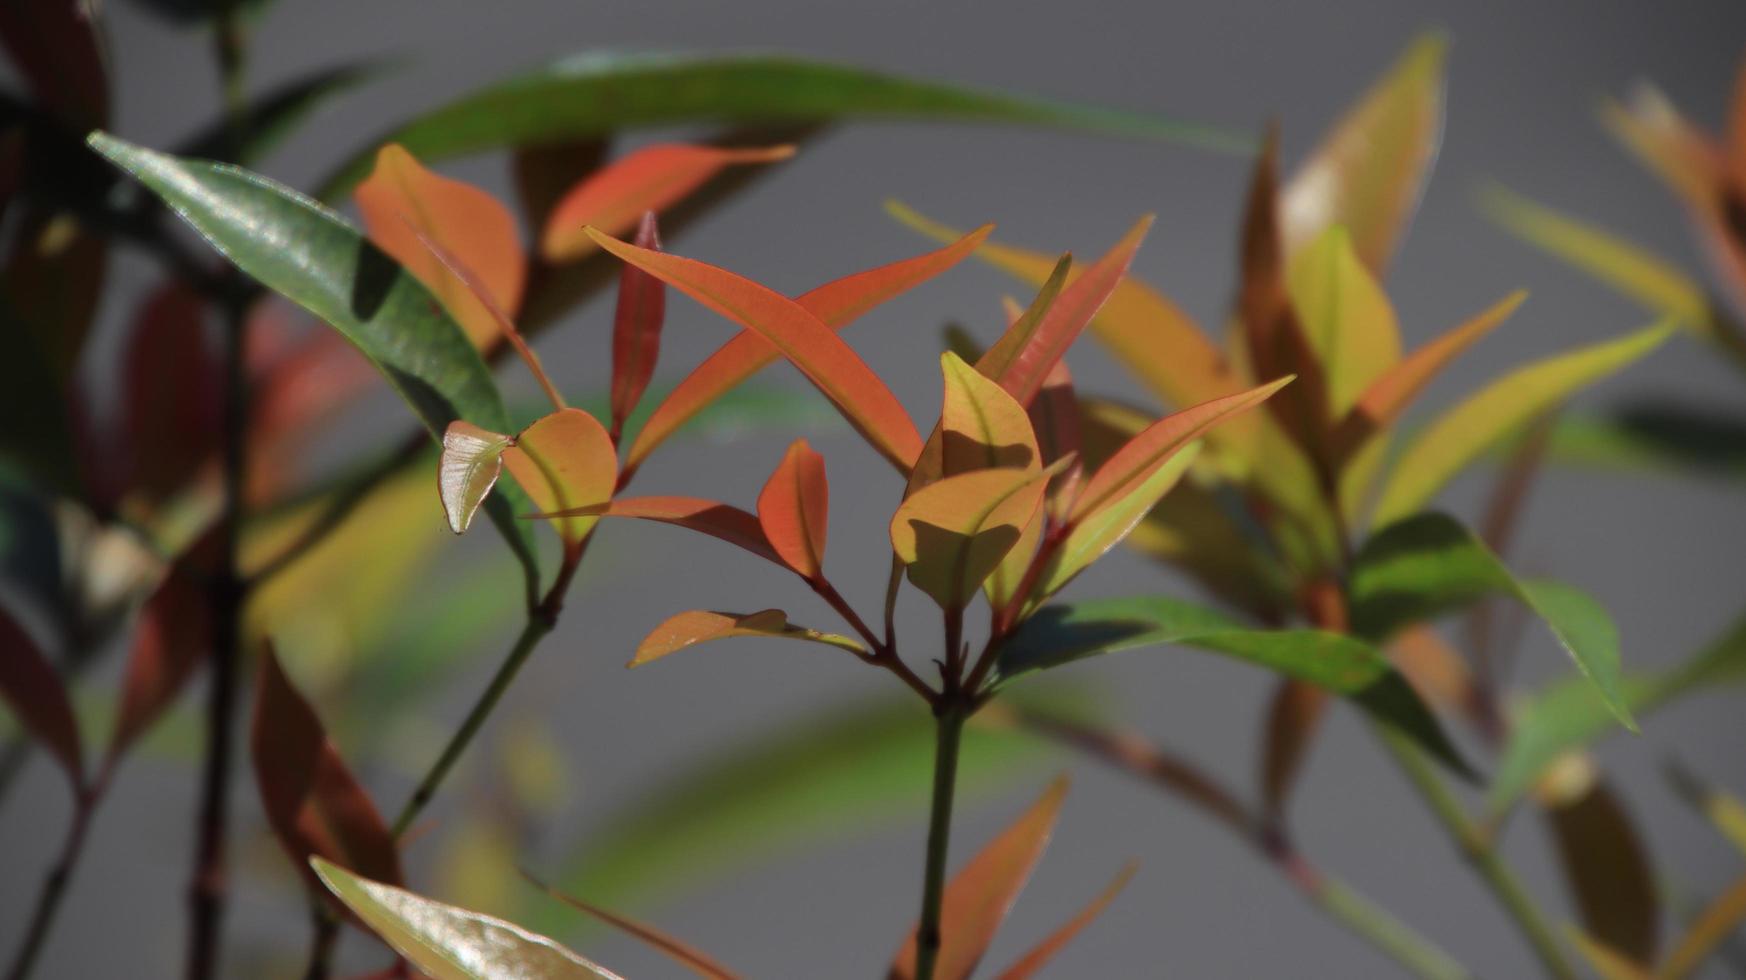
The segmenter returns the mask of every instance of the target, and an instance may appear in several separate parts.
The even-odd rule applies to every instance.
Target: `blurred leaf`
[[[12,314],[45,357],[56,390],[63,393],[72,381],[101,297],[106,273],[108,248],[103,238],[68,212],[28,211],[18,229],[1,278]]]
[[[1281,206],[1286,242],[1294,250],[1334,224],[1349,227],[1360,259],[1380,276],[1386,268],[1422,192],[1442,136],[1447,38],[1432,32],[1417,37],[1386,75],[1377,81],[1329,133],[1283,188]]]
[[[703,362],[663,399],[639,433],[626,458],[626,470],[634,469],[657,447],[689,420],[716,403],[761,368],[783,357],[781,351],[755,331],[742,331]],[[985,226],[942,249],[838,279],[802,295],[795,301],[831,328],[839,330],[875,306],[942,273],[964,259],[986,236],[993,226]]]
[[[1696,972],[1728,937],[1746,921],[1746,877],[1741,877],[1709,904],[1675,945],[1656,974],[1663,980],[1679,980]]]
[[[18,71],[28,83],[35,100],[75,131],[107,126],[109,114],[108,79],[93,6],[80,0],[34,0],[30,2],[0,4],[0,41]]]
[[[1023,528],[1036,512],[1051,472],[1016,468],[975,470],[940,480],[913,493],[900,505],[890,524],[890,536],[896,554],[907,565],[909,580],[946,610],[962,608],[1018,542]]]
[[[717,313],[761,335],[799,368],[836,405],[853,427],[904,474],[908,473],[921,449],[921,440],[906,412],[884,383],[826,324],[801,305],[741,276],[697,261],[638,248],[592,231],[602,248],[668,283]]]
[[[1626,956],[1578,930],[1572,928],[1569,933],[1572,944],[1594,972],[1602,980],[1652,980],[1651,973],[1632,961]]]
[[[276,87],[245,105],[239,120],[226,113],[179,144],[174,151],[176,155],[251,165],[274,149],[325,103],[351,89],[386,73],[389,65],[365,62],[321,70]]]
[[[619,443],[625,420],[634,412],[652,377],[658,357],[665,314],[665,287],[659,280],[634,266],[627,264],[622,267],[615,310],[612,346],[613,362],[611,385],[611,432],[615,445]],[[644,213],[634,242],[638,247],[659,251],[661,246],[655,214],[652,210]]]
[[[512,445],[503,450],[502,461],[541,513],[553,513],[596,506],[611,500],[617,481],[617,455],[609,435],[594,417],[578,408],[567,408],[547,415],[517,435]],[[553,525],[568,548],[577,548],[596,522],[595,517],[583,515],[560,518]]]
[[[580,508],[575,514],[587,516],[633,518],[670,524],[702,533],[727,542],[775,563],[787,567],[768,542],[757,517],[740,509],[708,499],[671,496],[649,496],[616,499],[602,505]],[[554,513],[530,515],[539,518],[570,517],[572,512],[559,511]]]
[[[209,654],[212,640],[207,598],[185,573],[173,570],[147,599],[135,628],[121,686],[120,703],[108,751],[107,765],[112,765],[172,705],[193,673]]]
[[[1355,637],[1313,630],[1257,630],[1248,628],[1209,608],[1166,597],[1138,597],[1046,606],[1024,622],[1000,648],[997,682],[1004,684],[1033,671],[1045,670],[1092,656],[1158,644],[1185,645],[1246,661],[1347,698],[1377,721],[1412,740],[1459,773],[1471,774],[1431,713],[1381,652]]]
[[[1550,430],[1548,453],[1560,463],[1634,470],[1662,468],[1685,469],[1725,476],[1746,475],[1746,416],[1708,404],[1685,404],[1663,401],[1639,401],[1626,404],[1604,415],[1563,414]]]
[[[367,355],[438,439],[449,422],[461,417],[490,431],[513,430],[491,376],[463,332],[420,284],[332,212],[266,179],[235,168],[167,157],[100,133],[90,137],[91,147],[140,180],[245,272],[289,298],[341,332]],[[522,496],[511,490],[486,508],[524,565],[530,595],[538,580],[531,529],[513,520]]]
[[[1617,796],[1586,763],[1576,786],[1542,802],[1555,841],[1565,881],[1579,908],[1586,933],[1639,964],[1651,964],[1655,961],[1660,921],[1660,903],[1652,869],[1640,834]]]
[[[1487,800],[1492,814],[1501,814],[1562,754],[1588,745],[1613,729],[1614,721],[1610,708],[1587,678],[1573,678],[1555,683],[1535,696],[1519,714],[1494,773]],[[1698,653],[1670,669],[1625,675],[1619,689],[1633,716],[1640,717],[1685,694],[1716,686],[1746,683],[1746,619],[1740,619]]]
[[[622,980],[616,975],[550,940],[510,923],[424,898],[399,888],[361,878],[317,857],[310,864],[327,888],[392,947],[433,980],[488,980],[510,976],[522,980]]]
[[[756,637],[806,640],[834,646],[864,655],[865,649],[855,640],[839,635],[826,633],[791,624],[782,610],[767,609],[758,612],[743,614],[695,610],[678,614],[661,623],[641,642],[628,666],[635,667],[701,643],[737,637]]]
[[[313,710],[283,672],[270,646],[260,659],[250,745],[257,783],[265,816],[299,873],[309,878],[311,856],[332,861],[363,874],[394,883],[403,880],[396,841],[368,795],[345,764]]]
[[[526,262],[515,220],[504,205],[479,187],[430,172],[402,147],[391,144],[380,149],[372,175],[355,189],[354,197],[372,243],[384,251],[439,299],[478,350],[487,351],[503,340],[503,331],[494,313],[443,260],[440,251],[453,256],[456,264],[471,272],[494,303],[512,318],[520,305],[526,282]]]
[[[1069,469],[1050,489],[1050,502],[1056,519],[1063,519],[1077,498],[1085,464],[1082,454],[1083,441],[1079,401],[1069,369],[1064,361],[1057,364],[1028,410],[1032,429],[1038,441],[1042,462],[1049,463],[1071,456],[1076,459]]]
[[[555,263],[571,262],[595,252],[597,245],[585,232],[587,226],[616,237],[630,230],[645,212],[659,213],[699,188],[717,173],[730,165],[776,162],[794,156],[795,147],[731,148],[670,143],[647,146],[612,162],[581,180],[557,202],[543,229],[540,249],[544,260]]]
[[[84,792],[83,750],[78,727],[63,683],[28,632],[4,608],[0,606],[0,649],[6,653],[0,657],[0,701],[4,702],[18,724],[49,751],[67,775],[76,796]]]
[[[591,138],[520,147],[514,151],[512,159],[513,177],[523,216],[530,228],[544,228],[554,206],[578,180],[598,169],[605,162],[609,141],[605,138]]]
[[[461,420],[450,422],[444,434],[438,470],[439,495],[451,530],[458,535],[466,531],[477,509],[486,499],[501,474],[503,453],[510,445],[513,437],[488,431]]]
[[[1381,644],[1401,630],[1498,594],[1515,598],[1545,622],[1580,670],[1592,682],[1621,725],[1637,731],[1621,687],[1617,629],[1597,602],[1570,587],[1547,581],[1519,581],[1475,535],[1448,515],[1427,512],[1398,522],[1369,537],[1354,560],[1348,586],[1353,632]]]
[[[1077,914],[1025,954],[1019,961],[997,976],[996,980],[1028,980],[1044,967],[1091,922],[1097,918],[1126,886],[1138,869],[1137,862],[1129,862],[1093,901],[1083,908]]]
[[[1669,762],[1662,769],[1678,795],[1709,821],[1718,832],[1743,854],[1746,854],[1746,804],[1739,797],[1706,782],[1677,762]]]
[[[530,878],[534,885],[565,904],[581,911],[641,941],[664,954],[706,980],[735,980],[739,976],[696,948],[650,926],[617,914]]]
[[[945,886],[939,923],[940,941],[933,977],[942,980],[967,980],[982,958],[1048,844],[1068,788],[1067,778],[1061,775],[1051,784],[1042,797],[960,869]],[[887,980],[915,980],[919,937],[914,929],[892,963]]]
[[[1519,430],[1535,417],[1584,388],[1625,368],[1659,346],[1668,336],[1672,326],[1664,323],[1616,339],[1543,359],[1509,373],[1448,410],[1412,440],[1385,483],[1373,517],[1376,526],[1387,526],[1422,509],[1458,472],[1491,446]]]
[[[1025,408],[998,383],[948,351],[940,357],[944,386],[940,423],[942,476],[952,476],[988,468],[1040,469],[1041,463],[1037,439]]]
[[[1058,127],[1140,138],[1168,140],[1228,151],[1242,142],[1212,128],[1119,111],[1020,98],[970,88],[933,83],[846,66],[775,55],[704,55],[599,52],[577,55],[489,87],[421,115],[371,143],[369,149],[347,162],[327,183],[323,198],[341,192],[363,175],[375,146],[396,141],[429,161],[499,148],[604,136],[627,129],[694,123],[818,123],[855,118],[972,121]]]
[[[1331,413],[1338,418],[1353,408],[1367,388],[1398,365],[1402,351],[1397,316],[1386,294],[1355,251],[1351,234],[1343,225],[1333,225],[1306,243],[1290,260],[1287,275],[1288,293],[1306,334],[1325,367]]]
[[[807,580],[820,579],[827,543],[829,493],[824,459],[803,438],[792,443],[760,493],[757,506],[759,523],[771,547],[788,567]]]

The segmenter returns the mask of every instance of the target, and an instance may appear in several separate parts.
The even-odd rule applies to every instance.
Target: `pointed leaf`
[[[212,640],[207,598],[184,572],[172,571],[145,602],[136,626],[122,680],[120,704],[108,750],[111,765],[173,704],[192,674],[210,652]]]
[[[912,494],[900,505],[890,524],[890,534],[895,553],[907,565],[910,581],[946,609],[961,608],[1018,542],[1023,528],[1035,514],[1051,471],[1005,468],[973,471],[940,480]]]
[[[1036,437],[1025,407],[999,384],[948,351],[941,359],[944,389],[941,419],[941,474],[947,477],[979,469],[998,468],[1038,469],[1042,466]]]
[[[835,404],[852,426],[903,473],[907,475],[921,449],[921,439],[899,402],[886,386],[832,330],[801,305],[750,280],[697,261],[638,248],[589,229],[592,236],[606,250],[668,283],[712,310],[763,336],[794,364]]]
[[[564,904],[581,911],[639,940],[664,954],[706,980],[736,980],[738,975],[698,949],[646,924],[625,917],[529,878],[536,886]]]
[[[547,415],[516,436],[514,443],[502,451],[502,460],[536,507],[547,514],[597,506],[610,500],[617,482],[617,455],[609,435],[591,415],[581,409],[569,408]],[[579,515],[555,519],[554,526],[567,545],[573,548],[586,538],[597,519],[593,516]]]
[[[784,567],[788,567],[771,546],[757,517],[740,509],[708,499],[671,496],[649,496],[616,499],[606,504],[546,514],[528,515],[533,518],[546,519],[579,516],[634,518],[679,526],[720,539]]]
[[[1117,897],[1138,870],[1138,862],[1129,862],[1094,900],[1028,952],[1016,963],[998,975],[997,980],[1028,980],[1043,968]]]
[[[639,432],[626,458],[626,470],[636,468],[654,449],[688,421],[760,369],[782,357],[781,351],[756,331],[742,331],[706,359],[665,398]],[[875,306],[942,273],[970,254],[987,237],[993,226],[984,226],[939,250],[841,278],[800,296],[796,301],[828,326],[839,330]]]
[[[1375,720],[1414,741],[1460,774],[1471,773],[1428,709],[1380,651],[1354,636],[1311,630],[1253,630],[1214,610],[1166,597],[1143,597],[1046,606],[1024,622],[1002,646],[997,667],[1002,685],[1029,672],[1048,669],[1091,656],[1162,643],[1190,646],[1244,660],[1345,697]]]
[[[590,226],[615,237],[629,231],[644,212],[661,212],[696,189],[729,165],[777,162],[793,156],[796,147],[734,148],[680,144],[655,144],[638,150],[611,163],[580,181],[557,203],[542,232],[541,253],[546,262],[572,262],[595,251],[596,245],[583,231]]]
[[[792,443],[760,494],[757,508],[759,523],[770,545],[788,567],[809,580],[821,577],[827,539],[829,494],[823,457],[802,438]]]
[[[1585,932],[1641,965],[1655,963],[1660,919],[1658,891],[1653,872],[1640,835],[1620,800],[1594,772],[1591,761],[1577,764],[1583,772],[1572,785],[1557,788],[1542,801],[1557,849],[1565,881],[1580,911]]]
[[[1535,362],[1498,379],[1449,410],[1416,436],[1394,467],[1381,492],[1373,519],[1376,526],[1386,526],[1425,507],[1450,479],[1491,446],[1513,434],[1543,412],[1586,387],[1626,367],[1658,347],[1668,336],[1672,326],[1661,324],[1625,336]]]
[[[1286,245],[1294,250],[1334,224],[1349,227],[1360,259],[1379,274],[1384,271],[1420,197],[1442,135],[1447,39],[1435,33],[1418,37],[1396,63],[1337,124],[1282,189],[1282,207]]]
[[[310,875],[310,857],[322,858],[387,882],[402,881],[397,843],[371,799],[346,766],[308,702],[284,674],[271,648],[261,656],[251,734],[251,752],[264,812],[275,834],[301,874]]]
[[[1326,373],[1330,411],[1337,417],[1351,409],[1368,386],[1394,368],[1401,358],[1401,344],[1397,316],[1385,293],[1354,250],[1351,236],[1344,226],[1334,225],[1304,245],[1289,262],[1288,293],[1307,337],[1318,353]]]
[[[502,468],[502,455],[512,442],[512,437],[488,431],[461,420],[450,423],[444,434],[438,470],[439,493],[451,532],[458,534],[466,532],[474,514],[496,484]]]
[[[860,654],[866,653],[861,645],[848,637],[826,633],[791,624],[781,609],[767,609],[753,613],[742,614],[697,610],[681,613],[668,619],[658,626],[642,641],[628,666],[635,667],[704,642],[739,637],[760,637],[805,640],[838,647]]]
[[[1707,906],[1688,930],[1677,942],[1655,975],[1663,980],[1679,980],[1696,972],[1714,953],[1746,920],[1746,875],[1736,880]]]
[[[318,857],[311,861],[314,872],[335,896],[400,954],[433,980],[483,980],[512,977],[522,980],[619,980],[623,979],[547,938],[505,921],[427,899],[410,892],[352,874]]]
[[[611,391],[611,431],[617,444],[625,421],[635,409],[652,378],[659,351],[665,312],[665,287],[660,281],[642,270],[627,264],[622,268],[615,312],[612,350],[613,364]],[[644,213],[635,241],[638,247],[658,251],[661,247],[654,211]]]
[[[1589,597],[1564,585],[1543,581],[1519,581],[1475,535],[1446,514],[1426,513],[1393,524],[1368,539],[1353,563],[1348,588],[1354,633],[1381,644],[1403,629],[1494,595],[1513,597],[1544,621],[1579,669],[1591,680],[1623,726],[1637,730],[1621,688],[1617,630],[1603,609]]]
[[[1063,361],[1052,371],[1038,397],[1029,407],[1029,416],[1038,442],[1043,464],[1073,455],[1077,460],[1050,490],[1050,504],[1057,518],[1064,518],[1077,498],[1083,473],[1082,438],[1079,402],[1069,369]]]
[[[1036,586],[1025,598],[1032,609],[1066,586],[1071,580],[1121,542],[1180,480],[1199,457],[1200,443],[1189,443],[1146,470],[1140,480],[1122,492],[1108,498],[1106,504],[1069,520],[1066,536],[1047,555],[1047,564]]]
[[[497,306],[512,317],[520,305],[526,278],[526,263],[514,217],[492,195],[472,185],[430,172],[399,145],[390,144],[379,150],[373,174],[353,192],[371,241],[398,262],[438,298],[480,350],[489,350],[503,339],[497,318],[438,257],[418,241],[420,233],[473,273]]]
[[[1068,788],[1068,780],[1059,776],[1038,801],[976,855],[947,884],[943,894],[940,924],[941,941],[933,975],[938,980],[967,980],[986,951],[1048,844]],[[914,980],[919,937],[913,931],[892,964],[888,980]]]
[[[75,793],[83,792],[84,776],[81,738],[63,682],[30,635],[4,608],[0,608],[0,698],[20,727],[45,747],[61,766],[72,783]]]

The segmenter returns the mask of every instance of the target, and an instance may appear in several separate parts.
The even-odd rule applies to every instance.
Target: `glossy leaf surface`
[[[439,494],[451,531],[457,534],[465,532],[478,508],[484,501],[497,481],[502,470],[502,454],[512,441],[510,436],[485,430],[464,421],[458,420],[450,423],[444,434],[438,469]]]

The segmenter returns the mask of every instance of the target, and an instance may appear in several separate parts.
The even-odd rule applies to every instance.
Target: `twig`
[[[45,944],[75,867],[82,852],[86,836],[101,789],[80,790],[75,803],[75,809],[61,850],[45,879],[21,944],[7,975],[10,980],[24,980],[30,973]]]
[[[920,920],[917,930],[915,980],[932,980],[942,942],[941,917],[955,785],[962,730],[969,708],[968,702],[952,690],[936,705],[936,746]]]

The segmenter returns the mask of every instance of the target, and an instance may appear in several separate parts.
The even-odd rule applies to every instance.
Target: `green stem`
[[[936,714],[936,751],[921,914],[917,935],[915,979],[932,980],[941,946],[941,919],[951,818],[962,730],[969,707],[957,696],[948,696],[942,700]]]
[[[1380,740],[1397,762],[1411,783],[1528,942],[1548,975],[1559,980],[1573,980],[1576,976],[1554,932],[1530,896],[1488,838],[1470,821],[1458,799],[1449,791],[1424,755],[1403,736],[1377,726]]]
[[[1304,893],[1320,910],[1389,956],[1414,975],[1425,980],[1471,980],[1472,974],[1463,966],[1411,928],[1339,880],[1322,874],[1311,888],[1304,889]]]

